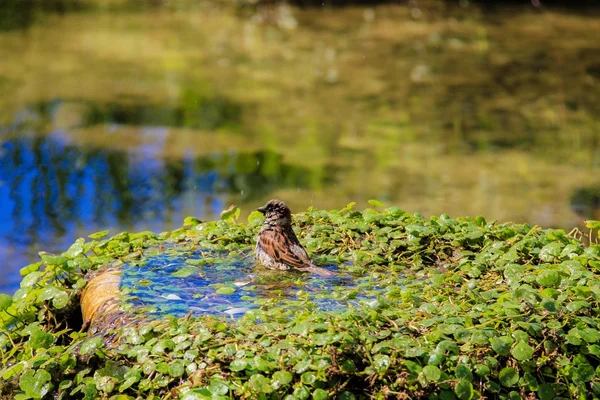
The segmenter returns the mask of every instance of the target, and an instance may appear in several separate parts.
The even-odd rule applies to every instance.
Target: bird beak
[[[267,213],[266,212],[266,208],[267,207],[263,206],[256,209],[256,210],[262,213],[263,214]]]

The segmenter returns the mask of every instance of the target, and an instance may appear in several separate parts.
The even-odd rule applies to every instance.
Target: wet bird
[[[318,267],[312,263],[306,251],[300,243],[292,228],[291,221],[291,212],[285,203],[280,200],[274,199],[269,201],[263,206],[256,209],[265,215],[265,220],[258,236],[256,251],[257,260],[266,267],[271,269],[286,270],[296,270],[304,272],[311,272],[323,276],[335,276],[335,274],[323,268]]]

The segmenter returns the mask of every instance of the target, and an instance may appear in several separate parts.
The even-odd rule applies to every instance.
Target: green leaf
[[[543,247],[540,251],[539,256],[540,259],[545,262],[551,262],[555,260],[555,259],[559,257],[563,247],[563,244],[559,242],[551,242]]]
[[[20,285],[21,288],[25,288],[32,287],[38,282],[42,272],[38,271],[35,271],[30,273],[26,276],[24,278],[21,282]]]
[[[581,335],[581,331],[577,328],[573,328],[567,333],[566,338],[567,343],[578,346],[582,343]]]
[[[585,223],[586,228],[591,229],[600,229],[600,221],[594,220],[586,220]]]
[[[86,285],[88,280],[81,278],[77,280],[73,286],[74,289],[83,289]]]
[[[492,393],[498,393],[501,391],[501,387],[496,382],[492,381],[489,381],[485,383],[485,388]]]
[[[11,306],[12,302],[12,297],[6,294],[2,293],[0,293],[0,311],[6,310],[7,308]]]
[[[118,388],[119,392],[123,392],[134,384],[140,381],[141,377],[141,372],[137,369],[129,369],[125,374],[124,376],[125,380]]]
[[[598,330],[591,328],[583,328],[578,331],[579,333],[579,337],[588,343],[595,343],[600,341],[600,332],[598,332]]]
[[[455,369],[455,373],[457,378],[469,381],[473,381],[473,375],[470,369],[467,365],[463,364],[458,364]]]
[[[28,396],[35,399],[40,399],[44,396],[50,391],[51,387],[51,375],[47,371],[43,370],[28,370],[21,376],[19,382],[19,386],[25,393]]]
[[[473,386],[471,382],[467,380],[461,380],[457,385],[454,390],[455,393],[458,398],[462,400],[468,400],[472,399],[474,395],[474,391]]]
[[[215,290],[216,294],[223,295],[230,295],[235,293],[236,289],[233,287],[220,287]]]
[[[296,388],[293,392],[293,398],[296,400],[308,400],[310,396],[310,392],[309,391],[306,387],[302,386]]]
[[[508,399],[511,400],[522,400],[522,398],[519,392],[514,391],[510,391],[508,394]]]
[[[497,354],[507,356],[510,352],[510,346],[503,340],[497,337],[495,337],[490,339],[490,342],[492,346],[492,348]]]
[[[156,371],[156,369],[157,367],[155,362],[151,360],[146,360],[142,366],[142,371],[145,375],[149,375]]]
[[[519,377],[518,373],[514,368],[510,367],[506,367],[501,370],[499,374],[499,378],[500,382],[503,386],[510,387],[514,386],[517,384]]]
[[[524,384],[527,385],[527,389],[531,391],[536,391],[540,388],[539,387],[537,380],[534,375],[528,372],[525,372],[522,379]]]
[[[220,219],[224,221],[235,222],[239,217],[241,210],[240,208],[234,205],[232,205],[227,209],[221,212]]]
[[[491,371],[489,367],[487,365],[483,364],[477,364],[474,366],[474,370],[477,375],[484,377],[489,375]]]
[[[340,210],[339,209],[339,213],[344,213],[353,210],[356,204],[356,202],[349,202],[345,207]]]
[[[72,380],[64,380],[60,382],[58,387],[60,388],[58,389],[64,390],[69,388],[72,386],[73,382]]]
[[[516,341],[528,342],[529,338],[529,335],[525,332],[521,330],[516,330],[512,332],[512,336],[516,339]]]
[[[541,302],[541,306],[546,310],[552,313],[554,313],[558,311],[558,304],[555,300],[549,299],[543,299]]]
[[[377,200],[373,199],[369,200],[368,199],[368,203],[374,207],[383,207],[384,205],[383,203]]]
[[[272,381],[273,386],[277,389],[278,388],[287,385],[291,382],[293,377],[291,373],[287,371],[278,371],[273,374]]]
[[[314,384],[316,380],[316,377],[314,373],[310,371],[308,372],[306,372],[301,375],[301,380],[303,384],[310,385]]]
[[[329,395],[328,394],[325,390],[318,388],[316,389],[315,389],[312,395],[312,399],[315,400],[327,400],[329,399]]]
[[[110,231],[108,230],[104,230],[102,231],[96,232],[89,235],[87,236],[90,238],[95,240],[100,239],[101,239],[109,234]]]
[[[208,388],[209,391],[214,395],[225,395],[229,392],[229,388],[226,383],[220,380],[212,380]]]
[[[38,271],[43,264],[41,261],[36,263],[30,264],[20,269],[20,275],[24,277],[31,273],[31,272]]]
[[[424,367],[423,368],[421,372],[421,373],[425,378],[427,382],[438,382],[441,378],[442,374],[441,370],[437,367],[433,365],[428,365]]]
[[[512,356],[519,361],[521,361],[528,360],[532,358],[534,352],[534,348],[533,348],[526,343],[519,341],[514,347],[511,352]]]
[[[184,363],[180,360],[173,360],[169,365],[168,372],[170,376],[176,377],[180,377],[184,374],[185,368]]]
[[[545,269],[537,276],[536,281],[540,286],[549,287],[558,287],[561,282],[561,277],[559,272],[555,270],[551,270]]]
[[[576,313],[582,309],[584,308],[587,309],[591,307],[590,303],[584,300],[577,300],[579,301],[574,301],[566,305],[567,310],[572,313]]]
[[[80,350],[80,354],[83,355],[94,353],[97,349],[102,347],[102,338],[100,337],[94,337],[87,340],[81,345]]]
[[[112,392],[114,390],[115,384],[116,379],[110,376],[106,375],[102,375],[98,373],[98,370],[94,375],[94,382],[97,389],[103,392],[108,393]]]
[[[255,356],[252,361],[256,369],[259,371],[267,372],[273,369],[273,367],[271,363],[263,358],[259,356]]]
[[[45,252],[39,252],[38,254],[44,263],[49,266],[53,265],[58,266],[62,265],[67,262],[67,258],[64,256],[56,256],[56,255]]]
[[[55,337],[50,333],[44,331],[38,326],[30,326],[23,331],[29,331],[31,342],[31,346],[35,349],[44,348],[48,348],[55,342]]]
[[[578,384],[584,384],[591,381],[595,375],[595,371],[594,367],[589,364],[585,363],[586,364],[581,364],[574,368],[573,375],[573,381]]]
[[[39,294],[38,299],[40,301],[44,301],[52,299],[53,305],[57,308],[64,308],[68,304],[69,298],[67,292],[56,287],[51,285],[49,285]]]
[[[189,276],[193,274],[199,270],[197,268],[189,267],[183,267],[172,273],[171,272],[171,276],[178,278],[184,278]]]
[[[600,346],[595,344],[587,346],[590,353],[591,354],[597,357],[600,357]]]
[[[273,392],[273,388],[270,383],[269,379],[264,376],[260,374],[256,374],[251,376],[248,382],[250,388],[254,391],[258,393],[263,393],[267,394]]]
[[[555,391],[553,384],[549,383],[544,383],[539,385],[538,395],[540,399],[541,400],[553,400],[558,394],[559,393]]]
[[[3,379],[8,381],[9,379],[18,374],[23,370],[25,366],[24,362],[19,362],[3,370],[0,370],[4,373],[1,375],[2,379]]]
[[[245,370],[248,364],[246,360],[244,359],[236,359],[232,361],[229,367],[232,371],[240,371]]]
[[[252,223],[253,221],[260,220],[264,219],[264,215],[258,211],[254,210],[249,215],[247,219],[248,221],[248,223]]]
[[[201,224],[201,221],[195,217],[189,216],[185,218],[183,224],[185,226],[195,226]]]
[[[63,256],[67,258],[72,259],[79,255],[83,253],[83,250],[85,241],[83,238],[79,238],[71,245],[67,251],[63,253]]]
[[[338,400],[356,400],[356,396],[352,393],[351,392],[343,391],[338,396]]]
[[[381,354],[376,354],[373,358],[373,365],[377,371],[378,372],[382,374],[387,370],[390,364],[390,360],[389,356]]]
[[[211,400],[214,398],[220,398],[218,397],[213,397],[213,396],[208,389],[204,388],[194,388],[190,390],[189,390],[179,397],[180,400]]]

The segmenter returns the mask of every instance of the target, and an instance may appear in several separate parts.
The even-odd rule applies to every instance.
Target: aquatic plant
[[[600,320],[598,316],[600,247],[591,236],[600,224],[589,220],[590,232],[553,230],[523,225],[488,222],[482,217],[453,219],[445,215],[429,219],[372,201],[373,208],[357,212],[351,204],[339,211],[309,210],[294,217],[300,239],[319,264],[336,263],[340,272],[356,278],[358,285],[317,293],[300,289],[293,299],[280,296],[261,300],[259,307],[237,320],[210,316],[173,318],[120,327],[109,338],[80,332],[79,298],[88,271],[138,259],[144,249],[170,244],[223,251],[236,256],[251,249],[262,220],[255,212],[246,223],[239,223],[235,209],[223,214],[222,221],[202,222],[189,217],[181,228],[169,233],[122,233],[106,239],[107,231],[91,235],[89,242],[79,238],[63,255],[40,253],[41,261],[23,268],[21,287],[13,297],[0,296],[0,378],[0,397],[20,400],[46,398],[123,399],[146,398],[215,399],[233,398],[338,399],[387,398],[475,399],[481,397],[510,399],[600,396]],[[315,308],[315,298],[347,302],[347,309],[325,312]],[[303,275],[297,275],[298,286],[302,287]]]

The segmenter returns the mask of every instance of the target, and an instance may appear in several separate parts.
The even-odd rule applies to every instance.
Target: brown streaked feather
[[[308,269],[312,266],[307,254],[300,244],[292,231],[293,238],[288,234],[283,234],[281,227],[273,227],[260,233],[258,243],[262,249],[277,262],[283,263],[292,268],[301,270]]]

